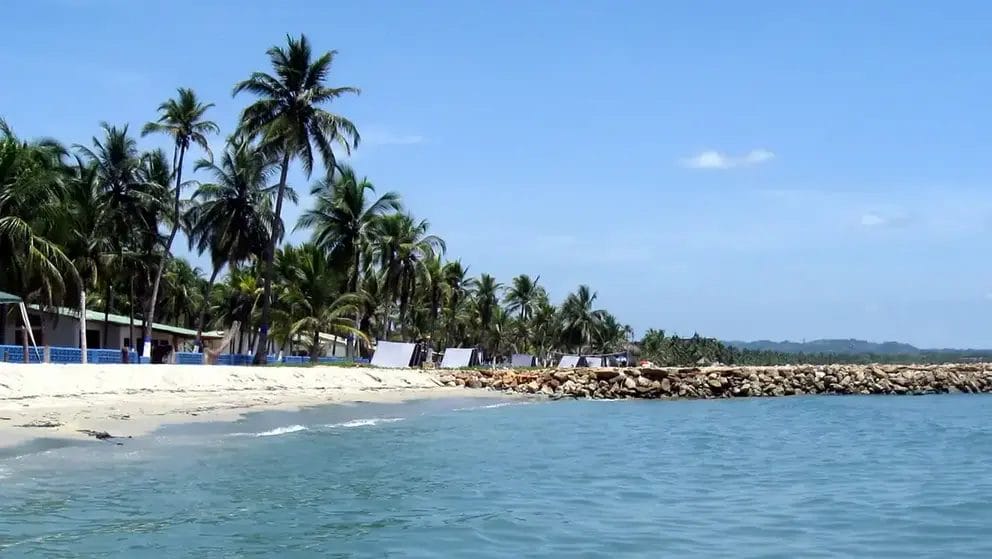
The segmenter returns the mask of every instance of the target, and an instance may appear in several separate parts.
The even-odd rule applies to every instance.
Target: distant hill
[[[821,339],[804,342],[780,341],[760,340],[751,342],[729,341],[724,343],[742,349],[780,352],[785,353],[799,353],[814,354],[818,353],[841,354],[910,355],[919,354],[924,351],[912,345],[898,342],[886,342],[878,343],[852,339]]]

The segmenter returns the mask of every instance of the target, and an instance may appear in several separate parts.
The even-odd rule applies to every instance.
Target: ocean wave
[[[372,418],[368,419],[356,419],[340,423],[325,425],[328,428],[352,428],[357,427],[372,426],[385,423],[392,423],[402,421],[406,418]]]
[[[486,409],[493,409],[511,406],[529,405],[533,402],[501,402],[499,403],[477,406],[467,407],[461,408],[457,408],[451,411],[459,412],[464,411],[470,411]]]
[[[308,430],[307,426],[299,425],[290,425],[292,426],[281,427],[255,434],[252,436],[260,437],[277,436],[302,431]]]

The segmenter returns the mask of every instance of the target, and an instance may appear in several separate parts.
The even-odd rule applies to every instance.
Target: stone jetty
[[[440,381],[445,385],[542,395],[552,398],[641,399],[698,399],[826,394],[839,395],[965,393],[992,392],[992,364],[912,365],[827,365],[756,367],[717,366],[686,368],[594,368],[527,370],[457,370],[440,372]]]

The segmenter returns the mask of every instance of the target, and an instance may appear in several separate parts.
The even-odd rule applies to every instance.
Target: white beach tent
[[[511,367],[531,367],[535,366],[536,361],[534,356],[527,354],[513,354],[511,358]]]
[[[25,304],[21,298],[12,294],[0,291],[0,305],[13,304],[18,305],[25,333],[26,333],[36,354],[40,360],[41,356],[35,340]]]
[[[585,366],[585,362],[583,358],[577,355],[563,355],[561,359],[558,364],[558,368],[574,368],[578,367]]]
[[[404,343],[398,342],[378,341],[370,363],[373,367],[392,368],[406,368],[410,366],[416,346],[414,343]]]
[[[474,348],[446,348],[440,365],[441,368],[450,368],[469,367],[479,364],[476,356],[476,352]]]

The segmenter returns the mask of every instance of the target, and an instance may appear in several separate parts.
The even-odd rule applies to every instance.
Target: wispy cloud
[[[861,215],[860,221],[861,227],[877,229],[884,228],[893,228],[902,227],[908,225],[911,221],[910,217],[902,214],[896,215],[884,215],[873,212],[868,212]]]
[[[742,155],[736,156],[713,150],[704,151],[696,155],[682,160],[682,165],[688,168],[697,169],[727,169],[759,165],[770,161],[775,158],[775,153],[765,149],[755,149]]]
[[[362,129],[362,144],[368,146],[407,145],[423,144],[426,140],[422,135],[414,134],[401,134],[378,128]]]

